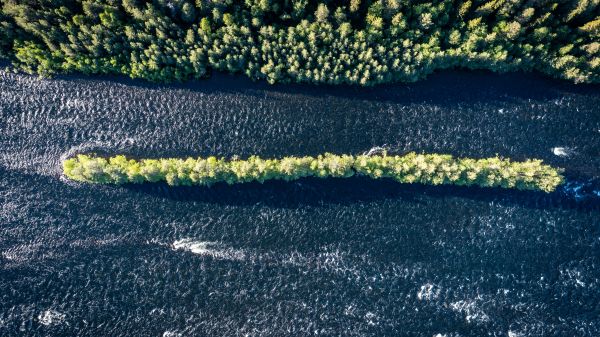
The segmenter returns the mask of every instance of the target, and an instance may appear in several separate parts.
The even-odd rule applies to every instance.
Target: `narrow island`
[[[194,185],[207,186],[221,182],[232,184],[250,182],[262,182],[276,179],[290,181],[306,177],[329,178],[345,178],[353,176],[363,176],[375,179],[390,178],[401,183],[418,183],[430,185],[439,185],[443,184],[463,186],[496,187],[551,192],[564,182],[561,169],[543,164],[541,160],[530,160],[518,162],[498,157],[481,159],[459,158],[443,154],[419,154],[412,152],[401,156],[384,153],[379,155],[339,155],[327,153],[314,157],[310,156],[298,157],[290,156],[279,159],[264,159],[257,156],[252,156],[244,160],[237,158],[229,160],[212,156],[205,158],[130,159],[121,154],[107,158],[91,155],[80,154],[63,162],[63,172],[67,178],[80,182],[106,184],[118,184],[156,182],[165,182],[172,186],[190,186]]]

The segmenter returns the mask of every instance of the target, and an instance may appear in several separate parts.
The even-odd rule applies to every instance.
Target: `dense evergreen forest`
[[[536,70],[552,76],[578,82],[600,82],[600,0],[319,0],[64,0],[0,0],[0,58],[10,59],[15,67],[27,72],[45,75],[70,72],[124,74],[153,81],[183,80],[207,76],[211,69],[245,74],[254,79],[265,79],[270,82],[301,82],[368,85],[396,81],[415,81],[438,69],[457,67],[498,71]]]

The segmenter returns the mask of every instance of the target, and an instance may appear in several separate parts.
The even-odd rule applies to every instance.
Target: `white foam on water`
[[[387,144],[382,145],[384,146],[376,146],[372,147],[369,151],[363,153],[363,155],[369,156],[382,153],[388,150]]]
[[[569,148],[565,147],[554,147],[551,149],[554,155],[562,157],[566,157],[570,156],[573,152],[573,150]]]
[[[62,99],[60,103],[60,108],[61,110],[66,109],[76,109],[86,111],[92,110],[90,109],[93,108],[95,104],[92,99],[74,98],[65,98],[67,99]]]
[[[113,141],[106,141],[94,140],[88,141],[72,147],[60,155],[60,163],[65,160],[78,154],[90,152],[101,149],[111,149],[111,151],[132,145],[138,141],[139,141],[139,137],[128,137]]]
[[[473,300],[460,300],[450,304],[450,308],[454,311],[464,315],[467,323],[485,323],[490,321],[490,317],[477,305],[477,301]]]
[[[393,266],[392,271],[371,274],[363,272],[360,266],[364,264],[371,265],[370,257],[362,255],[358,256],[336,249],[330,250],[325,247],[319,252],[303,252],[293,251],[289,253],[280,253],[271,251],[261,252],[255,250],[231,248],[220,242],[206,241],[190,238],[185,238],[176,241],[167,246],[174,250],[183,250],[197,255],[210,257],[221,260],[243,260],[255,263],[279,266],[283,265],[292,266],[304,270],[315,272],[326,272],[345,276],[350,280],[358,282],[375,282],[390,278],[411,278],[421,271],[420,267]],[[158,242],[151,242],[156,244],[164,245]]]
[[[91,237],[91,238],[78,239],[73,241],[69,243],[69,246],[75,248],[83,248],[96,247],[113,245],[122,241],[123,239],[118,237],[112,236],[102,238],[95,238]]]
[[[374,313],[369,311],[369,312],[366,313],[364,317],[368,325],[373,326],[374,326],[378,325],[379,317]]]
[[[43,257],[43,254],[39,254],[43,247],[43,243],[35,242],[34,243],[17,245],[10,247],[2,252],[1,256],[10,261],[15,262],[21,263],[30,261],[39,258]]]
[[[357,275],[359,271],[355,265],[354,266],[352,262],[347,253],[339,250],[321,252],[315,256],[314,260],[307,263],[314,266],[317,269],[341,274],[346,273]]]
[[[422,272],[422,268],[419,264],[408,266],[394,264],[386,265],[386,271],[380,270],[368,255],[355,255],[345,251],[337,249],[330,249],[326,247],[322,247],[320,251],[313,253],[303,253],[295,251],[287,254],[274,254],[272,253],[262,254],[257,257],[262,263],[273,263],[277,265],[290,265],[301,269],[343,275],[349,280],[361,283],[370,283],[377,282],[387,279],[412,279],[418,274]],[[369,267],[370,271],[365,271],[363,267]]]
[[[236,249],[229,247],[225,247],[218,242],[200,241],[188,238],[175,241],[171,246],[176,250],[184,250],[199,255],[212,257],[217,259],[230,260],[245,260],[248,254],[242,250]]]
[[[352,305],[347,305],[345,309],[344,310],[344,315],[349,316],[355,316],[356,314],[357,308],[356,306],[351,304]]]
[[[48,326],[53,325],[57,325],[63,322],[64,322],[66,315],[55,310],[49,309],[37,315],[38,321],[43,325]]]
[[[586,282],[583,281],[585,278],[583,274],[580,270],[574,269],[568,269],[570,268],[562,269],[562,267],[559,271],[560,275],[559,280],[560,278],[565,286],[573,286],[577,288],[584,287],[588,286]]]
[[[179,337],[183,336],[183,334],[179,332],[175,331],[170,331],[166,330],[162,335],[162,337]]]
[[[438,298],[441,291],[440,287],[434,284],[426,283],[426,284],[421,286],[420,289],[417,294],[417,297],[419,300],[430,301]]]
[[[154,309],[150,310],[149,315],[163,315],[167,312],[164,309],[160,308],[152,308]]]

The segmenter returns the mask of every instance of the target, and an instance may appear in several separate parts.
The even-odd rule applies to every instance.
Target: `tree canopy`
[[[401,183],[417,183],[433,185],[448,184],[463,186],[498,187],[551,192],[564,181],[560,170],[543,164],[541,160],[530,160],[522,162],[515,162],[497,157],[481,159],[455,158],[450,155],[409,153],[402,156],[377,155],[369,156],[336,155],[328,153],[314,157],[286,157],[279,159],[264,159],[257,156],[252,156],[245,160],[236,158],[231,160],[216,157],[200,158],[129,159],[122,155],[106,158],[82,154],[63,161],[63,172],[67,178],[77,181],[93,183],[114,184],[153,182],[165,181],[170,185],[200,185],[207,186],[221,182],[231,184],[257,181],[261,183],[273,179],[290,181],[306,177],[329,178],[346,178],[356,175],[370,177],[374,179],[390,178]]]
[[[18,69],[43,75],[71,72],[124,74],[153,81],[179,81],[207,76],[211,69],[245,74],[254,79],[264,79],[270,82],[299,82],[370,85],[395,81],[415,81],[438,69],[458,67],[499,71],[534,70],[576,82],[600,82],[600,2],[573,0],[559,1],[545,0],[307,0],[79,0],[0,0],[0,58],[9,59]]]

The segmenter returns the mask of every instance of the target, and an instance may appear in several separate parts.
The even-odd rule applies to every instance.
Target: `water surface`
[[[303,336],[600,336],[600,183],[600,86],[577,86],[532,75],[446,72],[419,83],[366,88],[288,85],[274,86],[219,74],[209,80],[179,85],[163,86],[115,78],[68,77],[49,80],[0,72],[0,335],[5,336]],[[360,154],[378,145],[393,153],[435,152],[474,157],[501,155],[519,160],[534,157],[566,169],[570,185],[553,194],[470,188],[407,186],[388,181],[307,179],[292,183],[276,182],[207,188],[169,188],[162,184],[124,187],[84,185],[66,181],[60,177],[60,160],[80,151],[150,157],[200,155],[251,156],[313,155],[324,152]]]

